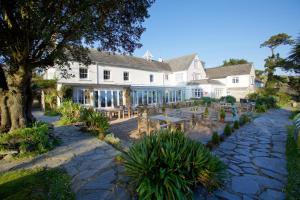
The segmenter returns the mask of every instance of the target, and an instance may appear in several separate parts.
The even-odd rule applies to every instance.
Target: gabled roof
[[[166,60],[165,62],[169,64],[170,67],[173,72],[179,71],[183,71],[188,69],[194,59],[197,54],[195,53],[188,55],[179,57],[177,58]]]
[[[225,85],[219,81],[215,80],[207,79],[202,79],[200,80],[195,80],[188,82],[188,85],[194,85],[205,84],[220,85]]]
[[[207,76],[211,79],[220,78],[224,78],[228,76],[241,75],[243,75],[250,74],[252,66],[251,62],[246,64],[242,64],[226,66],[222,66],[218,67],[210,68],[205,69]]]
[[[89,52],[90,59],[94,62],[105,65],[121,67],[122,68],[128,68],[141,70],[150,71],[166,71],[170,72],[171,70],[170,66],[167,63],[155,61],[154,60],[148,61],[142,58],[138,58],[133,56],[123,55],[119,55],[106,52],[101,52],[95,49],[90,49],[90,54]]]

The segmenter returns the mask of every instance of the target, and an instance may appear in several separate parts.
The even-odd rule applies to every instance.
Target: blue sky
[[[161,57],[165,59],[197,52],[199,56],[206,64],[206,68],[220,65],[225,59],[234,58],[243,58],[253,62],[257,69],[263,69],[264,60],[270,53],[269,49],[259,47],[262,42],[266,40],[272,35],[284,32],[294,37],[298,36],[300,32],[300,0],[184,0],[157,0],[150,9],[150,16],[144,24],[147,29],[142,36],[141,41],[143,47],[135,51],[134,55],[141,57],[147,49],[151,51],[155,59]],[[284,57],[288,54],[290,47],[279,47],[277,51]]]

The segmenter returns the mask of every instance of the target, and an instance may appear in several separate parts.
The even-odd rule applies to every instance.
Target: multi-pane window
[[[169,80],[169,75],[167,74],[165,74],[165,80]]]
[[[87,79],[88,75],[88,69],[86,68],[79,68],[79,78],[82,79]]]
[[[239,83],[239,77],[233,77],[232,79],[232,83]]]
[[[110,71],[108,70],[104,70],[103,75],[104,80],[110,80]]]
[[[153,82],[154,81],[154,77],[152,73],[150,76],[150,82]]]
[[[129,72],[123,72],[123,80],[125,81],[129,81]]]
[[[250,84],[253,85],[254,85],[254,76],[251,76],[250,79]]]
[[[88,90],[84,89],[80,89],[78,93],[78,101],[80,104],[89,105],[90,103],[90,94]]]
[[[199,88],[197,89],[192,89],[192,93],[194,98],[201,98],[203,95],[203,90]]]

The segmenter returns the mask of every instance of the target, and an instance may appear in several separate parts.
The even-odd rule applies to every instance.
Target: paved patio
[[[205,199],[228,199],[232,200],[237,199],[285,199],[285,195],[283,191],[286,183],[286,178],[287,174],[285,152],[286,134],[286,126],[291,123],[288,119],[289,111],[280,109],[270,111],[257,118],[251,123],[242,127],[231,136],[224,141],[219,147],[215,149],[214,153],[220,157],[229,167],[228,169],[230,176],[225,186],[222,190],[216,191],[213,195],[209,195],[203,198]],[[201,199],[199,193],[197,198]]]

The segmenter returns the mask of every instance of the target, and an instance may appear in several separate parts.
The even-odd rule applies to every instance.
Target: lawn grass
[[[53,169],[49,169],[35,168],[36,169],[24,170],[18,170],[0,173],[0,199],[7,200],[19,200],[23,199],[38,200],[55,199],[64,200],[68,200],[75,199],[75,195],[71,190],[70,178],[67,173],[63,170],[58,168]]]
[[[294,139],[294,133],[295,127],[293,126],[289,126],[288,129],[288,136],[286,146],[287,167],[288,171],[288,176],[286,190],[286,199],[293,200],[300,199],[300,151],[297,147],[296,141]]]

